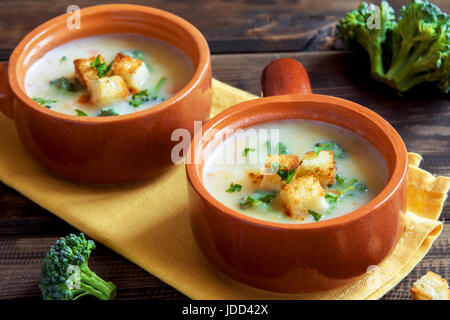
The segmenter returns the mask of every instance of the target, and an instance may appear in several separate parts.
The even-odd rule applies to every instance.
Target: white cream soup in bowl
[[[48,52],[31,66],[25,77],[25,91],[34,100],[42,105],[55,111],[71,115],[86,116],[112,116],[132,113],[150,108],[171,97],[186,85],[193,76],[193,66],[191,61],[181,50],[170,44],[154,38],[131,34],[108,34],[84,38],[69,42],[53,49]]]
[[[204,184],[209,193],[219,201],[230,208],[243,214],[260,219],[283,223],[307,223],[335,218],[358,209],[376,196],[386,185],[388,178],[388,168],[381,154],[368,141],[341,127],[317,121],[297,119],[273,121],[253,126],[230,135],[210,153],[206,160],[203,172]]]

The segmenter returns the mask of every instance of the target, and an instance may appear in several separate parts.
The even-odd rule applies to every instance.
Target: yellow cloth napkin
[[[0,180],[96,240],[122,255],[188,296],[197,299],[378,299],[406,276],[423,257],[442,230],[442,223],[437,221],[450,184],[450,178],[438,177],[418,168],[421,157],[410,153],[410,166],[408,196],[408,208],[405,231],[397,247],[386,260],[360,280],[346,287],[324,293],[308,294],[278,294],[249,287],[231,279],[217,271],[203,256],[197,247],[192,236],[187,208],[187,196],[185,170],[183,165],[179,165],[162,175],[144,182],[123,185],[101,186],[73,183],[55,177],[44,170],[28,156],[18,139],[13,122],[1,114],[0,119]],[[213,115],[238,102],[258,97],[213,79]]]

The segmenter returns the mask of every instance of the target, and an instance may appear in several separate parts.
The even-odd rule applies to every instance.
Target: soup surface
[[[53,49],[33,64],[26,74],[25,87],[27,94],[37,102],[48,108],[66,114],[84,116],[109,116],[126,114],[143,110],[154,106],[171,97],[186,85],[193,75],[193,66],[189,58],[180,50],[172,45],[157,39],[131,34],[109,34],[84,38],[69,42]],[[77,75],[75,63],[76,59],[80,62],[79,66],[80,70]],[[118,65],[119,55],[122,59]]]
[[[203,172],[204,183],[209,193],[220,202],[232,209],[255,218],[283,223],[305,223],[325,220],[337,217],[355,210],[374,198],[384,187],[388,178],[388,169],[382,156],[369,142],[346,129],[318,121],[297,119],[268,122],[239,131],[228,137],[212,151],[207,157]]]

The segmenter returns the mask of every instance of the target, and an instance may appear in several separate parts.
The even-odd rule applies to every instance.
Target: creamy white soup
[[[207,156],[203,172],[203,178],[206,188],[211,195],[226,206],[248,216],[260,219],[283,223],[307,223],[331,219],[353,211],[362,206],[372,199],[384,188],[388,178],[388,169],[382,156],[369,142],[348,130],[322,122],[298,119],[268,122],[239,131],[228,137]]]
[[[128,114],[150,108],[171,97],[186,85],[193,76],[193,65],[189,58],[179,49],[172,45],[154,38],[130,34],[108,34],[84,38],[69,42],[53,49],[33,64],[26,74],[25,81],[25,89],[28,95],[43,106],[64,114],[83,116],[110,116]]]

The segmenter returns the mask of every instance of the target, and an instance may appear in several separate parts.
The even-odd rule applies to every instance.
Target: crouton
[[[265,164],[265,170],[260,186],[263,190],[280,191],[282,186],[286,183],[277,173],[278,170],[286,172],[297,169],[300,163],[298,156],[294,155],[268,155]],[[277,168],[276,172],[271,166],[275,166]]]
[[[414,283],[410,291],[414,300],[449,300],[449,286],[446,280],[439,275],[429,271]]]
[[[269,154],[266,160],[265,165],[266,168],[270,169],[273,164],[280,164],[280,170],[285,170],[287,171],[295,169],[301,164],[297,155],[271,155]]]
[[[128,89],[123,79],[119,76],[112,76],[110,77],[103,77],[91,82],[88,89],[90,93],[90,99],[93,104],[103,107],[110,105],[119,100],[127,99],[129,95]]]
[[[306,153],[301,163],[296,172],[296,176],[300,177],[307,175],[314,175],[319,179],[320,185],[324,188],[329,185],[335,183],[336,179],[336,164],[334,160],[332,151],[321,151],[316,156],[316,152],[311,151],[311,152]]]
[[[135,91],[139,91],[143,89],[145,83],[149,77],[149,72],[147,67],[143,61],[138,59],[135,59],[122,53],[118,53],[115,58],[109,75],[118,75],[123,78],[130,89]]]
[[[254,172],[250,172],[249,171],[248,176],[252,184],[258,185],[259,189],[279,192],[281,189],[281,185],[282,185],[280,176],[279,176],[275,173],[268,173],[264,172],[263,174],[259,174]]]
[[[98,79],[99,78],[97,72],[96,68],[91,68],[91,64],[96,58],[97,57],[92,57],[90,58],[82,59],[78,59],[74,60],[75,75],[76,77],[82,85],[89,88],[89,83]],[[103,64],[104,60],[103,56],[99,55],[99,59]]]
[[[317,177],[310,175],[304,175],[306,176],[297,177],[288,184],[283,185],[280,195],[280,199],[287,215],[293,218],[302,220],[309,216],[308,210],[312,210],[319,213],[323,212],[329,207],[324,197],[324,190],[321,186]]]
[[[282,185],[286,183],[282,181],[281,182],[281,178],[278,174],[274,173],[266,173],[262,175],[262,179],[260,184],[259,187],[260,189],[273,191],[280,192]]]
[[[250,180],[253,184],[260,184],[263,178],[263,175],[251,171],[247,173]]]

